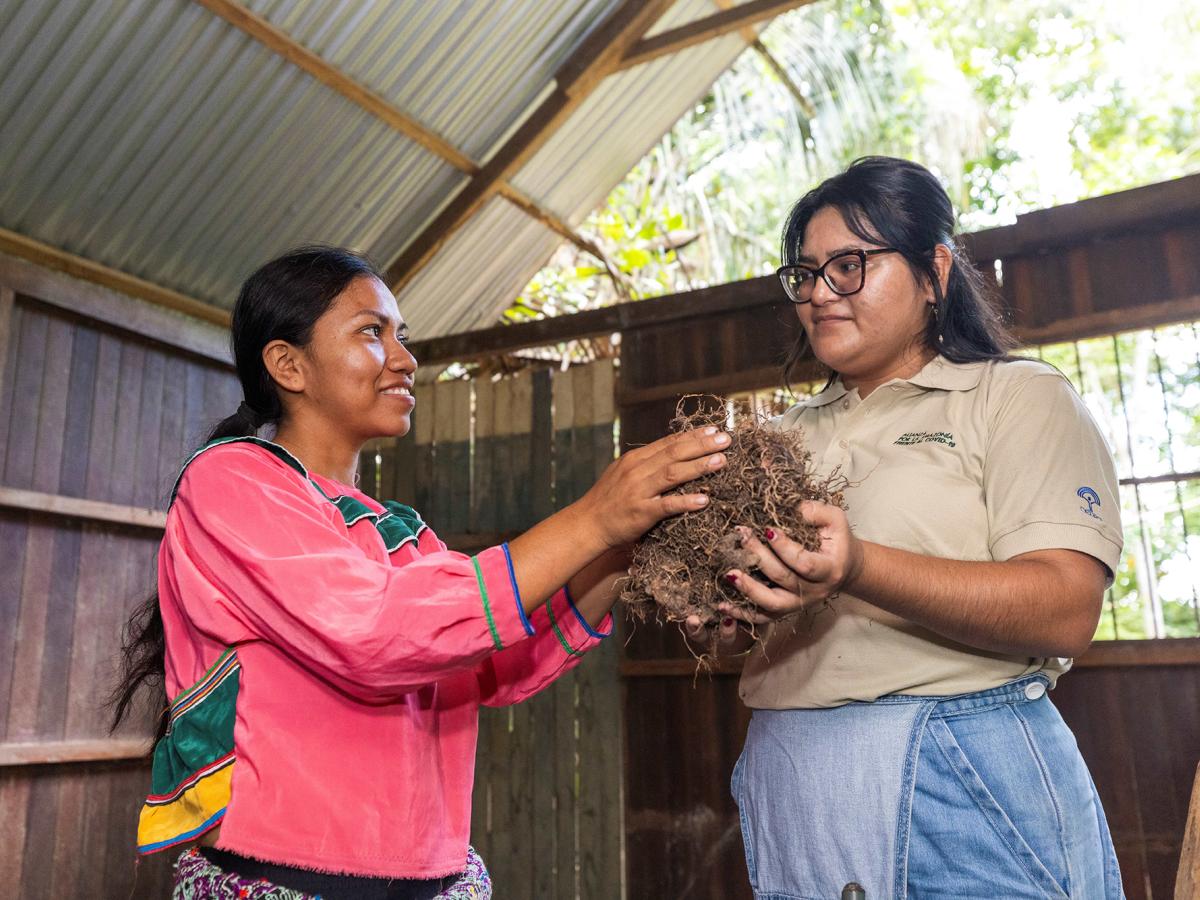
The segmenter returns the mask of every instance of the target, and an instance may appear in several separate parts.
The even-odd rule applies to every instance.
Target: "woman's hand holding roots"
[[[718,470],[726,464],[726,457],[720,451],[731,443],[729,435],[715,426],[673,434],[645,446],[628,451],[608,467],[595,484],[578,502],[581,510],[600,531],[600,537],[606,547],[613,548],[635,541],[661,520],[681,513],[702,509],[710,500],[705,493],[669,493],[676,487]]]
[[[850,530],[845,511],[836,505],[807,500],[800,505],[800,512],[804,519],[819,530],[820,549],[809,550],[779,530],[769,528],[761,538],[744,527],[739,527],[742,549],[753,556],[755,569],[773,583],[769,586],[743,569],[734,569],[725,574],[726,581],[752,603],[752,607],[739,607],[725,601],[717,606],[723,618],[720,633],[723,643],[732,639],[724,637],[726,629],[736,633],[736,625],[725,625],[731,619],[756,624],[763,624],[826,603],[855,579],[862,565],[862,544]]]
[[[704,491],[709,502],[689,509],[684,502],[681,515],[664,519],[635,544],[628,577],[621,585],[621,599],[634,617],[680,623],[692,641],[709,643],[713,655],[746,643],[747,637],[756,638],[752,624],[785,615],[817,602],[824,584],[826,597],[842,584],[850,567],[846,551],[855,547],[846,524],[818,507],[842,505],[845,480],[837,473],[818,473],[798,429],[780,429],[747,415],[729,427],[731,440],[722,454],[726,462],[676,489],[680,501]],[[687,397],[681,401],[671,427],[677,437],[725,427],[727,403],[719,398]],[[812,558],[836,563],[810,570],[800,561],[796,572],[788,567],[797,550],[807,550]],[[811,522],[803,516],[803,509],[813,509]]]

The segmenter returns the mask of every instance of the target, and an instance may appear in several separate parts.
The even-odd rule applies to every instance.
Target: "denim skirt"
[[[1118,866],[1103,810],[1074,738],[1047,696],[1048,679],[1034,674],[986,692],[945,697],[892,696],[828,709],[754,710],[744,749],[733,771],[732,790],[738,806],[751,885],[757,900],[835,900],[849,881],[862,884],[868,900],[1075,898],[1110,900],[1123,897]]]

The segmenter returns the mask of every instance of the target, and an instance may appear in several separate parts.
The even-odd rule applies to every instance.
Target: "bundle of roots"
[[[767,581],[754,566],[754,557],[743,548],[737,526],[744,526],[761,539],[767,529],[779,530],[812,551],[821,548],[818,529],[803,519],[799,507],[803,500],[815,500],[843,506],[844,478],[836,473],[823,478],[817,475],[800,429],[780,430],[755,417],[745,417],[729,429],[732,440],[726,451],[727,465],[675,489],[677,493],[705,492],[710,500],[704,508],[661,521],[635,547],[629,576],[623,583],[620,598],[635,617],[680,622],[694,615],[707,624],[719,619],[718,604],[727,603],[736,608],[751,609],[754,605],[723,577],[733,568]],[[671,423],[673,433],[711,426],[727,427],[724,399],[692,396],[682,398]],[[701,400],[698,411],[683,411]]]

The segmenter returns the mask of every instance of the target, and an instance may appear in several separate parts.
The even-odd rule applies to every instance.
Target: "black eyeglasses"
[[[867,250],[855,249],[834,255],[818,268],[798,264],[783,266],[777,270],[777,274],[789,299],[798,305],[811,302],[816,280],[820,276],[834,293],[842,296],[851,295],[860,291],[865,283],[866,257],[884,253],[899,252],[896,248],[884,248]]]

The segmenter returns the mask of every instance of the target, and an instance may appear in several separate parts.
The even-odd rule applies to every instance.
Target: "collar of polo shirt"
[[[987,362],[955,363],[938,355],[910,379],[900,381],[901,384],[912,384],[919,387],[942,390],[963,391],[974,389],[980,381]],[[805,405],[809,407],[822,407],[834,402],[849,393],[840,378],[820,393],[808,399]]]

